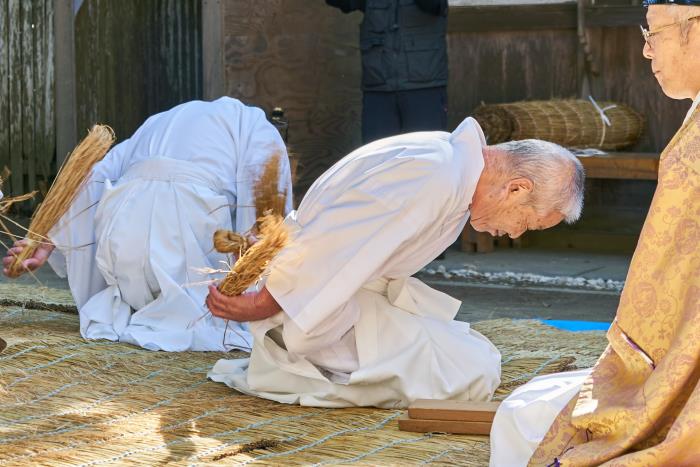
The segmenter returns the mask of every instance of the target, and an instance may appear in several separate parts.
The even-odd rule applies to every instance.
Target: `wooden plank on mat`
[[[412,403],[408,409],[408,416],[413,419],[444,420],[462,421],[483,422],[492,422],[500,403],[496,401],[485,402],[423,399],[419,399]]]
[[[404,431],[427,433],[433,432],[457,434],[476,435],[489,435],[492,423],[490,422],[469,422],[449,420],[434,420],[412,419],[405,415],[398,419],[399,430]]]
[[[9,39],[10,21],[7,0],[2,0],[0,3],[0,122],[4,122],[0,126],[0,171],[6,166],[10,166],[10,135],[8,122],[10,118],[9,107],[9,78],[10,74],[9,67]],[[5,190],[10,187],[6,182]]]
[[[10,20],[9,43],[9,66],[11,79],[9,84],[10,114],[9,124],[10,130],[10,146],[11,194],[18,195],[24,193],[22,158],[22,104],[21,100],[23,75],[21,50],[22,46],[21,15],[21,0],[9,0],[9,16]]]

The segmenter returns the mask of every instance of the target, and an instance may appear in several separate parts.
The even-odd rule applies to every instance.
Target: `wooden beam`
[[[514,5],[498,5],[458,6],[450,8],[448,18],[448,33],[471,32],[556,29],[577,29],[577,3],[562,3],[560,4]],[[590,6],[585,8],[586,27],[607,27],[630,26],[644,23],[645,10],[639,6]]]
[[[640,25],[645,23],[646,9],[640,6],[612,5],[607,6],[595,6],[586,8],[586,27],[619,27]]]
[[[54,0],[55,60],[55,100],[56,132],[56,146],[57,164],[60,166],[70,152],[76,145],[77,141],[76,122],[76,91],[74,25],[73,0]]]
[[[223,49],[223,30],[222,26],[223,18],[223,6],[221,0],[203,0],[202,5],[202,55],[203,77],[203,94],[205,100],[212,100],[225,95],[225,83]]]
[[[589,156],[578,156],[586,171],[587,178],[618,179],[656,180],[658,177],[659,155],[655,153],[628,153],[620,152]]]

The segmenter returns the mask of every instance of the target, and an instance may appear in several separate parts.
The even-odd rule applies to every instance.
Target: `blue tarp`
[[[539,320],[543,323],[556,328],[573,332],[580,331],[587,331],[600,330],[607,331],[612,323],[605,322],[585,321],[561,320]]]

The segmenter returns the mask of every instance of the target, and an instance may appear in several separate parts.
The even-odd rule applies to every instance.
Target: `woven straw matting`
[[[474,117],[479,123],[488,139],[489,144],[496,144],[507,141],[535,138],[553,142],[569,148],[599,148],[607,150],[621,149],[635,144],[641,135],[644,123],[642,116],[628,106],[619,103],[605,102],[598,103],[600,108],[612,107],[604,112],[611,126],[605,124],[599,111],[589,100],[550,100],[548,101],[531,101],[501,104],[487,104],[479,106],[474,112]]]
[[[216,463],[243,465],[250,463],[286,465],[337,464],[396,465],[436,464],[477,466],[488,465],[488,437],[398,432],[396,420],[403,411],[370,409],[322,409],[283,405],[238,394],[229,387],[206,380],[206,372],[217,359],[242,357],[243,353],[168,353],[147,351],[128,345],[104,341],[83,341],[77,331],[78,320],[75,314],[29,309],[18,306],[0,306],[0,335],[9,345],[0,355],[0,465],[95,465],[104,463],[158,465],[169,463],[192,465]],[[590,366],[606,345],[603,332],[572,333],[556,330],[534,321],[493,320],[473,326],[491,338],[503,352],[503,384],[497,393],[500,398],[535,376],[568,368]]]

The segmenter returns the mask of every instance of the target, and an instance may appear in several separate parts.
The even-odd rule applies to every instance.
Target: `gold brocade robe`
[[[696,110],[691,118],[679,131],[661,155],[658,185],[632,261],[616,317],[608,333],[609,345],[576,397],[560,412],[530,461],[530,465],[584,466],[605,464],[611,466],[700,466],[700,249],[700,110]]]

